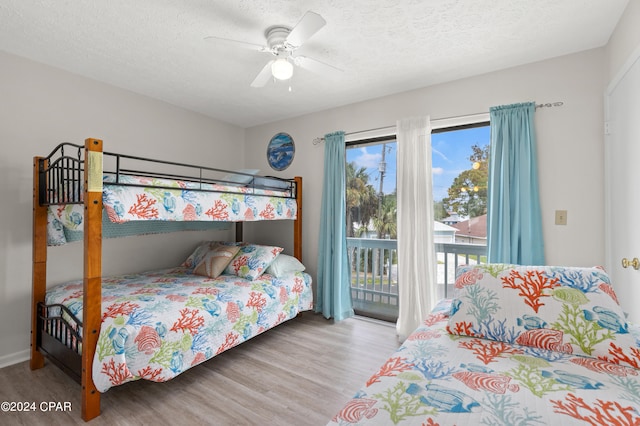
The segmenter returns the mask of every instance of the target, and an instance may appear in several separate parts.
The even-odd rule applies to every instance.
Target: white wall
[[[270,138],[277,132],[289,132],[296,143],[296,154],[292,165],[285,171],[276,174],[282,176],[302,175],[304,180],[303,260],[314,277],[317,270],[317,249],[323,168],[323,144],[312,145],[313,139],[331,131],[342,130],[350,132],[393,125],[399,118],[429,114],[433,119],[487,112],[491,106],[527,101],[546,102],[563,101],[563,107],[539,109],[536,113],[540,184],[546,259],[548,264],[590,266],[604,263],[603,186],[603,74],[604,48],[581,53],[368,101],[247,129],[245,150],[246,166],[269,171],[265,150]],[[269,235],[264,229],[251,229],[252,238],[268,240],[271,236],[290,241],[284,225]],[[554,226],[554,213],[556,209],[568,211],[568,225]]]
[[[630,0],[605,49],[605,54],[606,84],[615,78],[631,55],[636,49],[640,48],[640,0]]]
[[[46,156],[59,143],[65,141],[80,143],[90,137],[104,139],[104,150],[225,168],[243,167],[243,129],[154,100],[8,54],[0,52],[0,142],[3,150],[0,156],[0,254],[0,366],[23,359],[28,353],[30,333],[32,202],[32,161],[34,156]],[[103,272],[107,274],[143,270],[177,264],[186,258],[197,242],[207,238],[229,239],[229,232],[183,233],[137,237],[103,241]],[[48,274],[50,283],[82,277],[82,244],[76,243],[64,247],[48,249]]]

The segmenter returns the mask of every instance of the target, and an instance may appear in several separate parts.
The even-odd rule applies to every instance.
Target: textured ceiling
[[[47,64],[142,94],[244,127],[248,127],[321,110],[602,46],[606,43],[629,0],[313,0],[309,1],[267,0],[0,0],[0,50]],[[250,88],[251,81],[271,58],[270,54],[205,40],[206,35],[263,44],[265,28],[274,25],[294,26],[308,9],[320,14],[328,23],[297,52],[342,69],[337,75],[319,75],[297,67],[291,82],[269,82],[265,88]]]

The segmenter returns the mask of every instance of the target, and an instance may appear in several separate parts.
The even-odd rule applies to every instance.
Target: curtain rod
[[[433,122],[457,119],[467,117],[472,117],[474,116],[487,114],[490,112],[483,112],[479,113],[463,115],[446,117],[430,120]],[[345,136],[356,134],[382,130],[390,130],[396,127],[394,126],[385,126],[383,127],[373,128],[369,129],[356,131],[345,133]],[[563,105],[562,101],[555,102],[536,104],[534,109],[542,108],[559,107]],[[313,139],[313,145],[316,145],[324,141],[324,137],[317,137]]]

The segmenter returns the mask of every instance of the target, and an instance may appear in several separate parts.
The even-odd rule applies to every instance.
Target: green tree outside
[[[378,196],[374,187],[369,182],[369,176],[364,167],[357,169],[354,162],[349,162],[346,166],[346,218],[347,236],[352,237],[361,235],[364,227],[365,232],[368,224],[377,211],[378,205]],[[355,216],[359,225],[358,229],[354,229]]]
[[[472,145],[473,152],[470,156],[471,168],[460,173],[454,180],[448,191],[448,196],[442,200],[443,205],[447,211],[453,211],[462,216],[475,217],[487,214],[488,172],[489,144],[482,148],[477,145]]]

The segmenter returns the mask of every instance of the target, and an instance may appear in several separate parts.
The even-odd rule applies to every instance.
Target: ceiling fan
[[[298,23],[292,28],[282,25],[271,26],[265,30],[266,45],[262,45],[241,41],[212,36],[204,37],[209,41],[220,41],[233,44],[238,46],[272,54],[275,57],[266,64],[251,83],[251,87],[264,87],[270,79],[287,80],[291,78],[293,74],[294,65],[318,73],[336,72],[342,70],[317,60],[296,54],[296,50],[302,46],[306,41],[327,24],[323,17],[314,12],[308,10]]]

